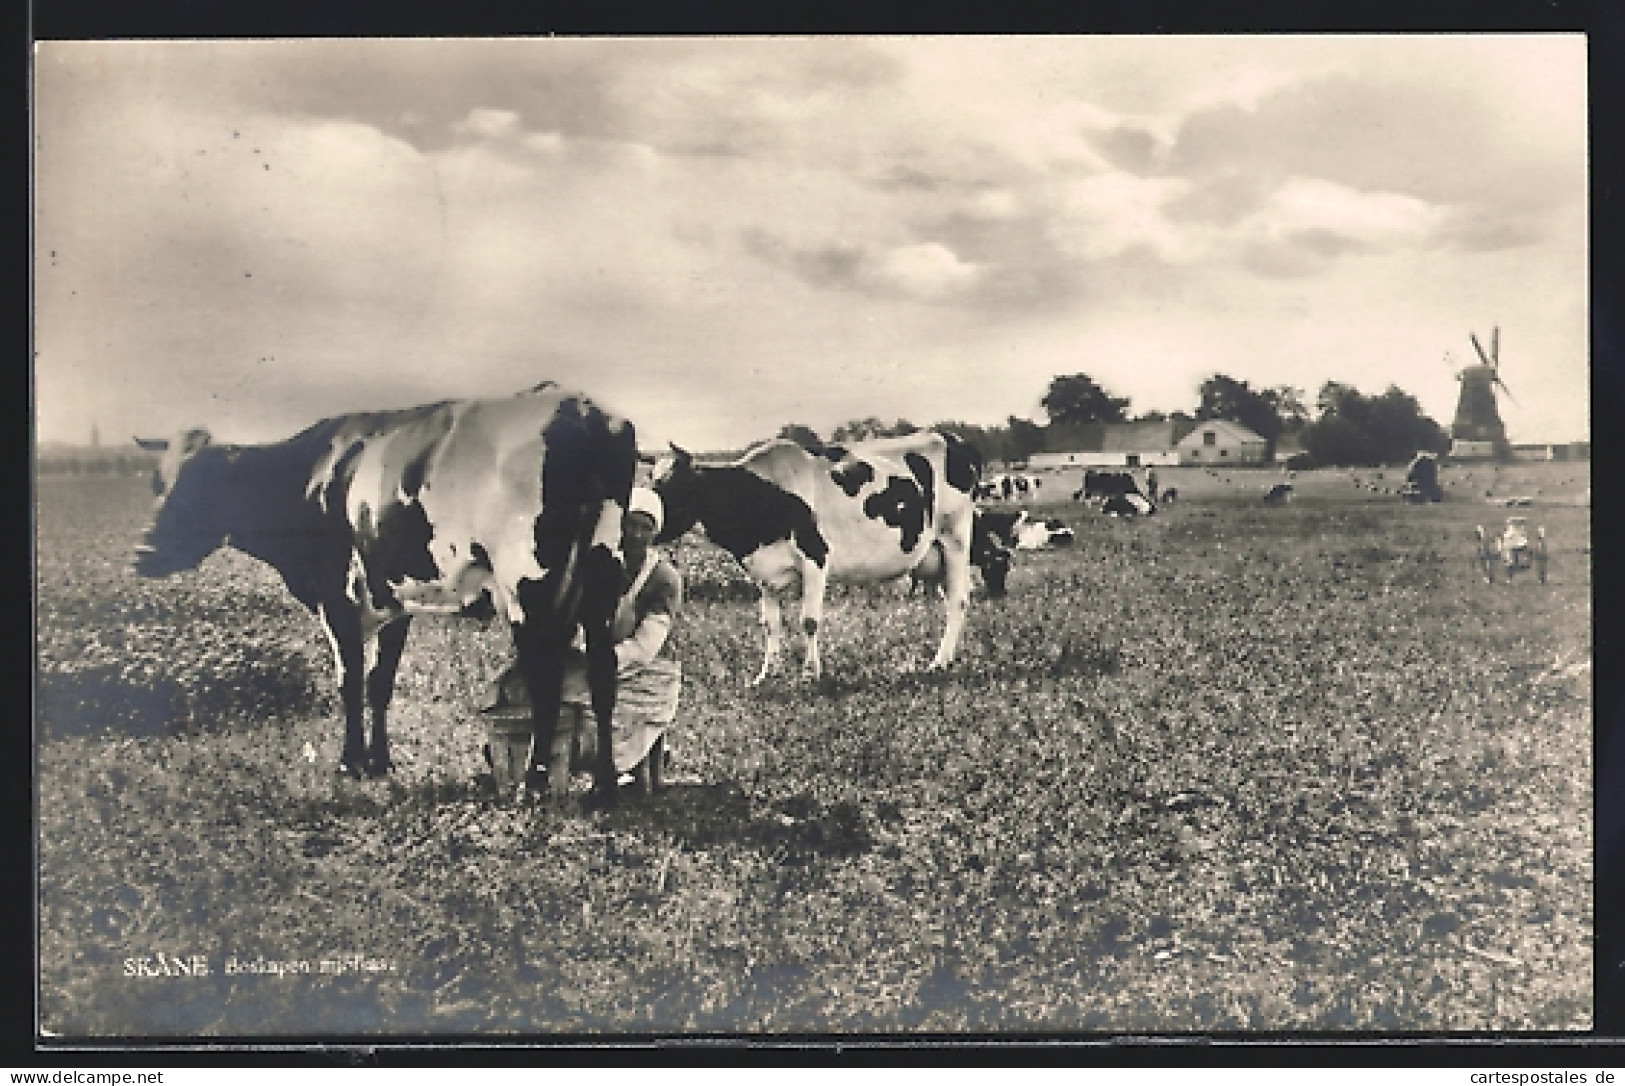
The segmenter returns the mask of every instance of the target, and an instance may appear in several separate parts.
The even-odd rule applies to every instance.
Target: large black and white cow
[[[194,568],[215,549],[228,544],[273,566],[292,594],[318,617],[332,644],[346,720],[341,770],[353,776],[386,774],[391,767],[386,716],[412,613],[501,613],[511,624],[520,670],[536,709],[530,782],[540,780],[558,713],[565,652],[579,625],[585,629],[590,690],[599,736],[596,788],[606,798],[614,795],[610,731],[617,668],[609,630],[624,578],[619,537],[638,460],[633,426],[587,399],[549,383],[509,398],[443,402],[411,409],[331,417],[280,443],[260,446],[216,445],[202,429],[140,445],[163,453],[153,482],[158,506],[134,561],[137,573],[156,577]],[[364,707],[373,711],[370,747],[363,726]],[[560,796],[568,782],[554,779],[549,788]]]
[[[953,659],[968,611],[970,558],[975,508],[971,498],[982,466],[974,448],[951,437],[928,431],[808,452],[787,439],[768,441],[727,465],[702,465],[673,445],[674,456],[657,467],[652,485],[665,503],[666,522],[658,541],[675,540],[699,522],[712,542],[731,552],[761,588],[761,618],[766,637],[765,659],[752,685],[761,683],[776,667],[782,641],[780,607],[775,593],[800,582],[800,622],[805,636],[804,674],[817,679],[821,670],[817,638],[828,579],[867,584],[896,579],[925,565],[927,579],[935,576],[940,561],[947,615],[945,631],[930,668],[945,668]]]

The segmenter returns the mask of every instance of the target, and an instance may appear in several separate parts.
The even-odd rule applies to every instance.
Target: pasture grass
[[[1526,511],[1552,535],[1551,583],[1484,584],[1471,561],[1473,523],[1497,524],[1503,512],[1467,500],[1417,508],[1315,492],[1281,509],[1212,492],[1132,523],[1058,510],[1078,527],[1074,551],[1019,556],[1006,601],[975,600],[959,660],[946,675],[921,672],[941,628],[937,604],[890,587],[831,590],[824,626],[825,679],[815,687],[789,675],[749,689],[761,655],[753,592],[723,555],[692,539],[678,549],[690,596],[672,648],[686,671],[673,786],[655,798],[591,816],[501,803],[482,790],[477,699],[508,658],[504,631],[464,621],[417,621],[403,663],[393,717],[398,773],[386,783],[334,779],[341,734],[324,638],[263,566],[227,553],[190,575],[144,583],[123,569],[148,499],[132,480],[45,480],[39,490],[37,784],[42,1025],[56,1036],[516,1036],[557,1034],[1577,1030],[1591,1025],[1591,634],[1587,509],[1559,504]],[[127,977],[126,959],[206,955],[209,976]],[[311,974],[224,973],[228,959],[309,962]],[[318,972],[347,954],[371,960],[381,971]]]

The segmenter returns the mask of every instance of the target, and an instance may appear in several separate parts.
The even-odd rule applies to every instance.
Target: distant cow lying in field
[[[1124,518],[1154,515],[1157,507],[1140,493],[1116,494],[1102,503],[1101,511],[1104,515]]]
[[[511,624],[519,667],[534,706],[535,752],[548,752],[558,714],[566,650],[578,627],[585,627],[590,690],[599,736],[596,788],[605,799],[615,794],[611,730],[617,671],[611,628],[624,574],[619,539],[638,460],[633,427],[582,396],[546,383],[511,398],[444,402],[412,409],[332,417],[281,443],[263,446],[216,445],[201,429],[139,445],[163,453],[153,480],[158,506],[134,561],[137,573],[151,578],[194,568],[216,549],[228,544],[275,567],[291,593],[320,619],[333,647],[346,720],[341,769],[351,776],[387,774],[391,766],[386,716],[412,613],[469,613],[494,606]],[[533,753],[529,779],[538,783],[546,765]],[[366,706],[373,710],[370,747],[362,723]],[[553,780],[552,792],[562,794],[569,782]]]
[[[1056,517],[1040,520],[1031,516],[1025,509],[1011,512],[978,510],[976,523],[990,536],[1001,542],[1007,547],[1018,550],[1035,550],[1069,546],[1075,541],[1075,533]]]
[[[759,684],[776,666],[781,644],[780,607],[775,592],[799,582],[801,622],[806,639],[803,673],[816,679],[822,671],[817,643],[826,583],[830,578],[860,584],[898,579],[928,561],[941,561],[945,589],[946,627],[930,668],[941,669],[952,663],[967,614],[975,507],[971,498],[982,467],[974,448],[953,438],[930,431],[828,448],[815,455],[784,439],[769,440],[728,465],[700,465],[675,445],[672,459],[656,468],[653,486],[665,503],[666,523],[657,541],[674,540],[699,523],[712,542],[731,552],[761,588],[761,617],[767,639],[762,667],[752,683]]]
[[[1049,518],[1041,521],[1030,517],[1015,527],[1015,549],[1020,550],[1038,550],[1073,546],[1076,538],[1074,531],[1057,518]]]
[[[1273,505],[1284,504],[1291,498],[1294,489],[1292,483],[1276,483],[1269,487],[1262,499],[1264,503]]]

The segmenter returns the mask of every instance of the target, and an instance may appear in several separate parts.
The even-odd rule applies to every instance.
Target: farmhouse
[[[1107,467],[1128,468],[1162,465],[1174,465],[1180,463],[1177,442],[1198,424],[1187,420],[1115,424],[1098,423],[1068,426],[1052,426],[1046,436],[1047,451],[1036,453],[1029,457],[1028,464],[1034,470],[1054,470],[1069,467]]]
[[[1199,424],[1178,442],[1178,462],[1184,464],[1256,464],[1266,461],[1267,443],[1265,439],[1241,424],[1227,420],[1211,420]]]

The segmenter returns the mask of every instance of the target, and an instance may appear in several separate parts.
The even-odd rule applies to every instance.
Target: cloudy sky
[[[1457,392],[1453,374],[1498,324],[1503,375],[1517,400],[1502,407],[1513,440],[1571,440],[1588,435],[1586,44],[1580,35],[1430,36],[43,42],[35,56],[35,401],[38,439],[81,441],[207,424],[221,440],[277,440],[330,413],[518,391],[548,377],[583,389],[637,422],[644,447],[735,448],[797,420],[825,433],[852,417],[995,424],[1012,415],[1044,420],[1038,403],[1053,375],[1087,372],[1138,411],[1193,409],[1198,383],[1213,372],[1313,393],[1329,379],[1375,394],[1396,382],[1448,426]]]

